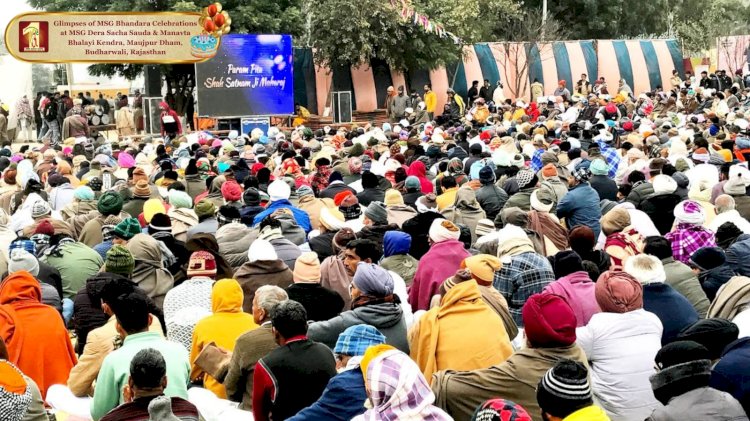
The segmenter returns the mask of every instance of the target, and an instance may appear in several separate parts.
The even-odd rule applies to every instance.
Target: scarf
[[[58,257],[63,258],[62,251],[62,247],[68,244],[72,244],[76,242],[75,240],[69,237],[65,237],[60,239],[56,245],[50,247],[44,251],[44,255],[49,256]]]
[[[502,261],[504,257],[513,257],[524,253],[531,252],[536,252],[532,244],[528,237],[522,238],[510,238],[504,241],[498,248],[498,256]]]
[[[568,248],[568,238],[567,231],[558,223],[546,214],[533,210],[528,213],[529,222],[528,227],[530,230],[541,234],[549,239],[555,246],[559,250],[564,250]],[[546,246],[543,240],[542,245],[545,256],[547,253]]]
[[[716,246],[714,235],[712,232],[698,225],[683,223],[679,223],[674,231],[668,233],[664,236],[671,242],[673,255],[676,260],[687,264],[693,253],[699,249],[705,247],[711,247]]]
[[[393,294],[382,297],[376,297],[364,295],[360,295],[358,298],[353,300],[351,304],[351,309],[353,310],[356,308],[371,305],[375,305],[384,303],[388,303],[401,304],[400,300],[398,296]]]
[[[311,186],[315,192],[320,192],[328,186],[331,173],[330,167],[327,165],[320,165],[317,169],[312,178],[311,182]]]

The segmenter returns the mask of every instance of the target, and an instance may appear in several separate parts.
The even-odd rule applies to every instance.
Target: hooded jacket
[[[252,304],[254,297],[255,291],[263,285],[274,285],[284,289],[293,284],[293,277],[292,272],[286,264],[281,260],[260,260],[253,262],[247,262],[237,269],[234,277],[242,288],[244,298],[242,307],[244,312],[248,313],[252,313]]]
[[[405,353],[409,353],[406,324],[401,306],[393,302],[385,302],[376,304],[367,304],[342,313],[338,316],[329,320],[316,322],[309,325],[307,335],[309,339],[322,343],[333,349],[340,334],[350,326],[361,324],[368,324],[378,329],[386,338],[386,343],[393,346]]]
[[[419,263],[415,258],[408,254],[410,249],[411,239],[409,235],[400,231],[396,231],[384,239],[384,251],[383,258],[379,264],[383,268],[397,273],[404,281],[407,287],[411,285]]]
[[[37,280],[27,271],[19,271],[8,276],[0,285],[0,337],[5,341],[9,356],[8,360],[15,365],[25,374],[36,382],[44,398],[49,387],[54,384],[65,384],[71,369],[77,362],[75,352],[62,319],[56,310],[41,303],[41,289]]]
[[[571,308],[576,316],[577,322],[577,327],[586,326],[593,315],[601,311],[595,297],[595,284],[589,277],[588,273],[584,271],[576,271],[560,278],[546,286],[543,291],[558,295],[564,298]]]
[[[432,182],[426,177],[426,168],[423,162],[419,161],[414,161],[409,167],[407,171],[407,176],[414,176],[419,179],[421,188],[421,192],[424,194],[432,193],[434,189]]]
[[[215,235],[219,248],[220,253],[224,256],[233,270],[236,270],[244,264],[248,259],[247,251],[252,243],[258,236],[257,230],[253,230],[240,223],[231,223],[223,226],[218,229]]]
[[[237,339],[242,334],[258,327],[255,323],[251,315],[242,311],[243,297],[242,287],[233,279],[223,279],[216,282],[213,287],[211,297],[213,314],[202,319],[197,323],[194,329],[192,345],[190,354],[191,368],[191,380],[203,380],[204,387],[215,394],[220,398],[226,399],[226,390],[221,383],[206,373],[194,363],[200,353],[209,343],[213,342],[219,347],[229,351],[233,351]]]

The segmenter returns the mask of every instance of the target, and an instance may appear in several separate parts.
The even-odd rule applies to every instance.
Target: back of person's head
[[[357,256],[363,261],[370,259],[374,263],[378,262],[382,256],[382,252],[375,241],[367,239],[358,239],[349,242],[346,246],[346,249],[354,250]]]
[[[666,279],[666,273],[660,259],[654,256],[645,254],[629,257],[624,264],[624,271],[631,275],[643,285],[664,282]]]
[[[587,260],[583,260],[582,263],[583,270],[587,272],[589,276],[589,279],[595,280],[599,277],[601,273],[599,267],[594,262]]]
[[[137,285],[132,281],[122,276],[118,276],[116,275],[104,282],[100,293],[99,298],[106,304],[111,306],[116,301],[118,301],[121,296],[127,296],[135,291],[136,291]]]
[[[645,244],[644,248],[643,253],[654,256],[659,259],[664,259],[669,258],[673,256],[671,245],[671,242],[663,236],[650,236],[645,239]]]
[[[132,383],[137,389],[149,391],[158,391],[166,386],[166,363],[164,357],[158,350],[151,348],[145,348],[136,353],[130,363],[130,379]]]
[[[299,302],[291,300],[286,300],[275,306],[271,312],[271,316],[272,326],[277,333],[285,340],[297,336],[306,334],[307,330],[307,314],[305,309]]]
[[[634,170],[628,175],[627,180],[630,185],[634,184],[640,181],[645,181],[646,178],[644,173],[640,171],[636,170]]]
[[[447,175],[449,176],[445,176],[441,179],[440,183],[443,189],[449,189],[457,186],[457,184],[456,179],[452,176]]]
[[[715,201],[715,208],[716,214],[721,214],[735,209],[736,205],[734,198],[731,196],[726,194],[722,194],[717,197]]]
[[[281,229],[281,225],[280,221],[275,217],[270,215],[268,216],[262,220],[259,226],[259,230],[262,230],[267,227],[272,228],[270,229],[277,228]]]
[[[696,389],[709,386],[711,375],[711,361],[708,349],[697,342],[686,340],[680,340],[667,344],[658,351],[654,359],[657,372],[649,378],[655,396],[662,404],[667,405],[671,399]]]
[[[561,360],[543,376],[537,387],[537,401],[543,413],[562,419],[583,408],[593,405],[593,397],[586,367],[577,361],[569,360]]]
[[[361,176],[362,187],[365,188],[376,188],[378,185],[378,179],[376,175],[369,171],[364,171]]]
[[[150,318],[148,297],[141,293],[134,291],[125,295],[121,295],[118,299],[111,303],[111,307],[116,317],[118,325],[128,334],[133,334],[145,331],[148,327]]]
[[[255,293],[255,297],[258,306],[264,310],[269,316],[275,306],[284,301],[288,300],[288,293],[283,289],[274,285],[264,285],[257,289]]]
[[[593,231],[590,227],[583,225],[577,225],[569,232],[569,242],[572,250],[581,255],[591,252],[596,244],[596,239]]]

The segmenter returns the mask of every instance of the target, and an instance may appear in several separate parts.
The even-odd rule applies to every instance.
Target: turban
[[[437,243],[449,240],[458,240],[460,236],[460,229],[453,223],[447,220],[440,218],[442,219],[435,219],[432,223],[429,230],[429,238],[435,243]]]
[[[97,206],[99,213],[106,216],[111,215],[116,215],[120,213],[122,209],[123,203],[123,199],[119,194],[114,192],[109,191],[106,192],[99,198]]]
[[[158,213],[166,214],[167,212],[163,202],[159,199],[150,199],[145,201],[143,207],[143,216],[146,223],[150,223],[154,215]]]
[[[135,159],[129,154],[125,152],[121,152],[118,156],[118,165],[122,168],[130,168],[134,166],[135,166]]]
[[[360,290],[364,295],[378,297],[383,297],[393,294],[394,288],[394,281],[390,274],[380,266],[370,263],[359,262],[352,282],[356,288]]]
[[[239,184],[233,181],[228,181],[223,184],[221,188],[221,192],[226,201],[240,201],[243,191]]]
[[[199,219],[205,217],[210,217],[216,215],[216,207],[214,203],[205,199],[200,200],[195,206],[195,212]]]
[[[288,200],[291,194],[291,189],[287,183],[281,180],[276,180],[269,185],[267,191],[270,197],[270,201],[273,202],[283,200]]]
[[[697,202],[690,200],[685,200],[677,205],[674,210],[674,215],[678,223],[685,223],[698,225],[702,225],[705,220],[705,213],[701,205]]]
[[[618,313],[623,313],[639,309],[643,307],[643,292],[641,284],[631,275],[624,272],[618,272],[608,271],[601,274],[596,283],[595,288],[595,297],[598,304],[603,312]]]
[[[495,273],[502,268],[502,264],[499,258],[488,254],[480,254],[464,259],[461,263],[461,269],[468,269],[472,277],[478,284],[488,286],[492,284]]]
[[[248,259],[249,263],[253,263],[257,261],[273,261],[278,260],[278,256],[274,248],[269,241],[261,239],[256,239],[250,246],[248,252]]]
[[[522,309],[522,318],[527,339],[533,347],[544,348],[565,347],[574,343],[576,339],[576,333],[577,319],[570,306],[562,297],[554,294],[543,293],[533,295],[527,299]]]
[[[86,186],[79,186],[74,191],[74,198],[83,201],[91,201],[95,200],[95,195],[93,191],[90,187]]]
[[[173,189],[169,191],[168,198],[169,204],[176,208],[184,208],[188,209],[192,208],[192,199],[189,194],[183,191]]]

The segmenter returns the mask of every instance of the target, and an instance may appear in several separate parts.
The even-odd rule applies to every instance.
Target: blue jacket
[[[335,420],[348,421],[354,417],[365,412],[364,404],[367,398],[362,371],[358,368],[345,371],[331,378],[321,397],[314,403],[286,421],[331,421]]]
[[[557,205],[556,215],[561,218],[566,218],[566,225],[570,231],[577,225],[585,225],[590,227],[594,232],[595,238],[598,238],[601,229],[600,224],[601,214],[598,193],[588,183],[584,182],[579,184],[571,189],[560,201]]]
[[[311,232],[311,223],[308,214],[304,211],[295,207],[287,200],[281,200],[269,203],[264,211],[256,215],[253,221],[253,226],[258,225],[263,219],[279,209],[289,209],[292,213],[298,225],[305,230],[305,234]]]
[[[746,413],[750,413],[750,337],[745,337],[737,340],[729,344],[724,350],[721,358],[718,363],[714,366],[712,371],[709,386],[730,394],[741,403]]]
[[[643,286],[643,309],[657,315],[663,325],[662,344],[666,344],[672,342],[680,331],[698,321],[699,317],[696,311],[687,299],[666,283],[652,283]]]
[[[750,276],[750,259],[745,258],[750,254],[750,235],[746,234],[742,234],[737,239],[726,251],[726,262],[739,276]]]

